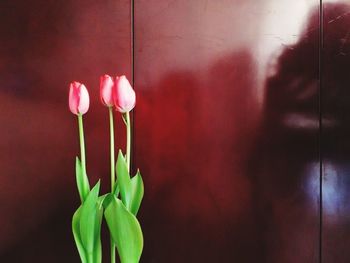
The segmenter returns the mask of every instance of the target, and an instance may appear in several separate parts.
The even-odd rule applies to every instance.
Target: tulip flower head
[[[119,112],[124,113],[131,111],[134,107],[136,103],[136,95],[127,78],[124,75],[119,77],[118,76],[116,77],[115,82],[113,94],[114,104]]]
[[[112,78],[108,75],[105,75],[100,77],[100,98],[102,103],[108,107],[110,107],[114,105],[113,96],[113,90],[114,82]]]
[[[70,84],[69,95],[69,105],[70,111],[74,114],[78,115],[80,114],[84,114],[88,111],[89,107],[89,94],[84,84],[75,81]]]

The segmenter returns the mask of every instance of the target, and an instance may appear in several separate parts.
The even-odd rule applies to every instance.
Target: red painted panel
[[[349,193],[350,186],[349,175],[350,170],[349,161],[349,154],[350,150],[349,137],[349,93],[348,89],[350,81],[349,76],[349,71],[350,61],[349,56],[350,48],[349,41],[350,13],[349,1],[340,1],[337,3],[323,3],[324,15],[323,14],[324,35],[323,39],[324,45],[322,56],[323,73],[322,76],[322,110],[323,122],[322,137],[323,171],[323,201],[323,243],[322,241],[323,262],[327,263],[336,262],[342,263],[349,262],[350,256],[350,252],[347,245],[350,240],[349,222],[350,224]]]
[[[135,163],[141,168],[146,185],[145,201],[140,212],[145,238],[143,262],[318,262],[319,238],[318,87],[318,52],[319,48],[318,1],[286,0],[184,1],[135,0],[135,86],[138,96],[135,118]],[[88,171],[94,180],[104,178],[104,191],[108,186],[108,131],[106,110],[98,101],[98,76],[104,73],[112,74],[126,72],[130,77],[130,1],[41,1],[3,0],[0,4],[0,85],[0,143],[1,147],[0,206],[6,215],[0,218],[0,262],[65,262],[78,260],[70,230],[70,218],[78,202],[74,179],[74,156],[78,151],[75,121],[67,106],[68,83],[74,79],[85,82],[90,89],[92,100],[91,110],[86,117]],[[344,201],[334,216],[324,210],[325,260],[340,254],[339,261],[347,259],[346,248],[337,244],[346,241],[347,212]],[[338,169],[325,161],[325,170],[346,173],[346,146],[341,154],[325,144],[331,158],[335,152]],[[117,145],[124,141],[123,126],[118,122]],[[347,133],[335,133],[328,139],[331,144]],[[331,180],[324,183],[324,194],[329,187]],[[347,109],[345,100],[339,108]],[[329,201],[324,195],[324,209]],[[334,107],[334,100],[325,109]],[[346,190],[346,183],[339,183]]]
[[[318,32],[318,1],[177,1],[136,0],[135,6],[135,86],[138,92],[138,104],[135,114],[135,159],[137,167],[142,168],[146,186],[145,203],[140,215],[144,224],[146,245],[144,259],[149,262],[317,262],[319,253],[318,160]],[[308,42],[308,31],[313,39]]]
[[[85,118],[88,170],[94,184],[99,177],[104,181],[103,191],[107,190],[109,179],[109,133],[107,109],[99,103],[99,76],[104,73],[115,74],[125,73],[130,77],[130,2],[126,0],[113,1],[75,0],[60,1],[44,0],[0,0],[0,7],[0,146],[0,206],[1,210],[0,223],[0,262],[79,262],[78,256],[71,231],[71,218],[79,203],[79,198],[75,185],[74,165],[75,157],[79,152],[77,120],[68,110],[68,85],[73,79],[85,83],[89,90],[91,99],[90,109]],[[122,122],[118,119],[117,145],[124,141],[124,128]]]

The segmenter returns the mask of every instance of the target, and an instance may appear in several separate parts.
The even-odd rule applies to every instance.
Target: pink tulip
[[[119,112],[124,113],[131,111],[134,107],[136,103],[136,98],[135,91],[134,91],[126,77],[124,75],[119,77],[117,76],[115,80],[114,93],[113,91],[114,104]]]
[[[110,107],[114,105],[113,96],[113,90],[114,82],[112,78],[108,75],[105,75],[100,77],[100,98],[102,103],[107,106]]]
[[[75,81],[70,84],[69,97],[69,105],[70,111],[74,114],[78,115],[80,114],[84,114],[88,111],[89,107],[89,94],[84,84]]]

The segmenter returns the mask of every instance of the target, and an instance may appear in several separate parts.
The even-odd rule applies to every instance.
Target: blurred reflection
[[[348,247],[350,240],[350,193],[350,167],[349,163],[350,149],[350,142],[349,138],[350,130],[350,98],[349,94],[350,76],[349,72],[350,68],[350,6],[343,4],[329,4],[324,6],[325,10],[324,29],[323,73],[323,94],[322,99],[323,115],[334,122],[333,126],[323,129],[322,144],[322,151],[324,159],[323,170],[323,240],[323,255],[324,262],[334,262],[341,263],[349,262],[350,254]],[[348,1],[338,1],[349,3]]]
[[[322,192],[322,208],[323,216],[326,220],[326,224],[334,225],[338,224],[343,217],[350,214],[350,206],[347,205],[350,195],[347,190],[349,187],[350,165],[336,160],[324,160],[323,163],[324,171],[323,169]],[[310,170],[307,172],[311,175],[308,179],[308,189],[309,197],[316,203],[319,198],[319,194],[315,194],[319,189],[319,180],[320,168],[318,163],[310,164]]]
[[[255,187],[254,193],[260,241],[263,248],[264,262],[314,262],[318,259],[320,180],[319,151],[319,126],[320,122],[319,107],[319,90],[320,72],[319,63],[322,63],[322,119],[322,134],[321,141],[324,164],[323,171],[323,216],[336,220],[350,211],[346,202],[349,198],[346,190],[350,188],[350,182],[348,178],[349,166],[345,164],[350,148],[346,136],[350,130],[348,114],[350,103],[347,87],[350,83],[349,36],[350,20],[349,5],[329,3],[324,5],[324,28],[322,62],[319,57],[320,43],[319,8],[314,8],[311,12],[305,29],[299,41],[294,45],[285,47],[272,71],[276,73],[266,81],[265,105],[260,133],[251,162],[256,164],[250,171]]]
[[[255,66],[248,50],[240,50],[232,54],[218,58],[210,67],[204,81],[199,78],[197,73],[186,71],[169,72],[151,87],[145,87],[143,82],[139,86],[138,107],[135,114],[136,167],[143,167],[143,173],[148,175],[145,179],[145,184],[151,188],[145,197],[144,207],[141,213],[147,245],[144,256],[145,262],[231,262],[235,260],[241,262],[255,262],[257,255],[248,251],[256,251],[256,245],[250,208],[249,184],[242,167],[251,146],[251,133],[256,105],[251,99],[254,93],[254,74]]]

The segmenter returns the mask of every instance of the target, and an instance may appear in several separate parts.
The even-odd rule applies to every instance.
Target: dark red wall
[[[76,1],[40,1],[5,0],[0,2],[0,121],[1,125],[0,132],[0,206],[1,210],[0,223],[0,262],[79,262],[71,230],[71,218],[75,210],[79,205],[79,198],[76,188],[74,176],[74,157],[79,154],[77,120],[70,112],[68,106],[68,86],[73,79],[85,83],[89,90],[91,99],[90,110],[85,119],[88,171],[93,183],[102,178],[104,193],[109,189],[108,177],[109,171],[109,133],[107,109],[99,102],[99,76],[105,73],[111,74],[124,73],[130,78],[131,66],[131,44],[130,1],[96,1],[92,0]],[[124,128],[122,122],[117,122],[118,133],[116,141],[121,147],[124,140]]]
[[[0,262],[79,262],[70,227],[71,216],[79,203],[74,176],[74,157],[79,153],[76,118],[68,111],[68,85],[73,80],[84,82],[90,91],[91,107],[85,118],[88,173],[94,183],[101,177],[103,193],[109,190],[108,110],[99,103],[99,76],[103,74],[125,74],[134,81],[138,101],[133,116],[134,123],[133,169],[140,168],[145,182],[145,197],[139,214],[145,240],[145,247],[141,262],[287,262],[349,262],[350,256],[347,246],[349,239],[349,170],[349,94],[347,89],[350,64],[349,51],[350,8],[346,5],[297,0],[174,1],[142,0],[125,0],[45,1],[1,0],[0,5],[0,183]],[[117,119],[117,146],[124,148],[125,131],[121,120]],[[108,262],[108,236],[104,225],[104,261]]]

